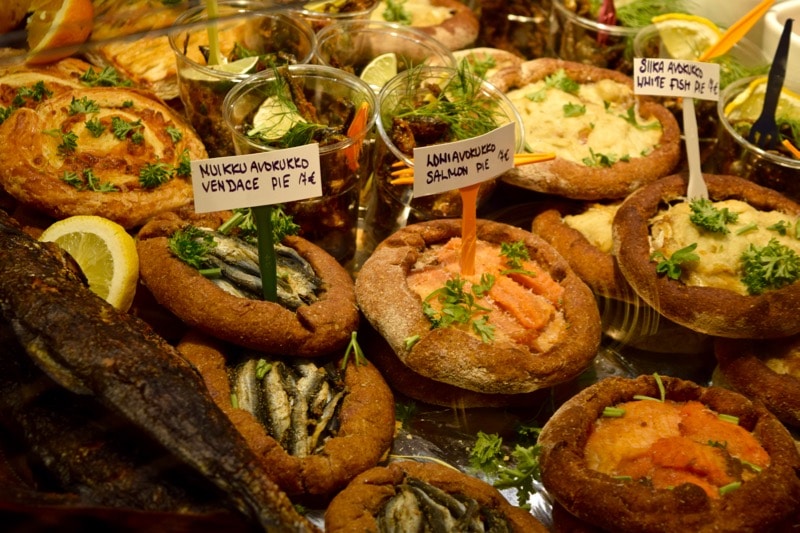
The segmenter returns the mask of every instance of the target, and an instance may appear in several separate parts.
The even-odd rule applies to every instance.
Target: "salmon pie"
[[[386,340],[401,361],[414,372],[431,379],[476,392],[509,394],[526,393],[571,379],[585,369],[596,355],[600,337],[600,318],[592,292],[573,272],[557,252],[537,236],[513,226],[489,221],[478,221],[474,273],[463,276],[460,264],[462,242],[460,220],[437,220],[407,226],[383,241],[364,264],[356,281],[357,301],[365,317]]]
[[[671,173],[680,160],[680,130],[675,118],[665,107],[645,97],[634,95],[632,79],[618,72],[583,64],[547,58],[525,61],[516,73],[509,73],[513,81],[505,93],[519,111],[526,129],[526,150],[535,153],[555,153],[553,160],[530,165],[522,165],[504,174],[501,179],[513,185],[536,191],[575,199],[594,200],[622,198],[639,187]]]
[[[797,224],[800,217],[800,205],[779,193],[734,176],[704,175],[710,198],[689,200],[685,198],[687,181],[685,176],[673,175],[658,181],[631,194],[619,208],[613,222],[614,252],[623,275],[641,298],[667,318],[697,332],[728,338],[775,338],[800,333],[800,319],[796,311],[800,305],[800,235]]]
[[[742,532],[769,531],[793,514],[800,503],[800,455],[789,432],[768,410],[733,391],[714,387],[706,388],[685,380],[654,375],[631,379],[611,377],[594,384],[565,402],[546,423],[539,437],[542,480],[549,494],[573,516],[607,531],[631,532],[654,531]]]
[[[391,391],[375,367],[351,354],[345,359],[342,354],[322,359],[311,360],[292,357],[279,357],[240,348],[210,338],[195,331],[188,334],[178,345],[178,349],[201,373],[213,399],[241,433],[276,483],[290,495],[329,497],[341,489],[356,475],[377,465],[390,449],[395,430],[394,400]]]
[[[326,251],[301,237],[286,235],[275,248],[277,271],[276,297],[273,301],[264,298],[257,246],[250,241],[237,224],[228,232],[233,216],[229,211],[196,215],[188,208],[180,212],[167,213],[153,218],[138,232],[137,245],[140,261],[140,279],[158,302],[190,327],[236,345],[276,355],[290,355],[298,357],[317,357],[331,354],[346,347],[359,322],[359,313],[355,303],[354,286],[349,273]]]

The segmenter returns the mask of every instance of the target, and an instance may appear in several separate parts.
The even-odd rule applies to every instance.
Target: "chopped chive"
[[[615,407],[605,407],[603,410],[602,416],[607,417],[614,417],[616,418],[624,416],[625,410],[621,408]]]
[[[738,489],[741,485],[742,484],[739,480],[734,482],[730,483],[719,488],[719,493],[720,495],[724,495],[728,493]]]
[[[214,279],[221,277],[221,268],[215,267],[216,268],[199,269],[198,272],[202,275],[207,278]]]
[[[752,222],[748,224],[739,229],[734,233],[737,235],[741,235],[750,231],[756,230],[758,227],[756,223]]]
[[[238,408],[238,398],[236,394],[235,393],[231,393],[230,399],[231,403],[234,408]]]
[[[632,479],[632,477],[628,475],[621,475],[617,476],[613,476],[614,479],[622,481],[631,481]]]
[[[721,420],[733,423],[738,425],[739,421],[739,418],[733,415],[723,414],[718,414],[718,418]]]
[[[265,359],[258,359],[256,366],[256,378],[259,380],[263,379],[266,375],[272,368],[272,364],[267,362]]]
[[[420,340],[420,336],[418,335],[412,335],[414,336],[407,337],[404,341],[405,347],[406,349],[410,349]]]

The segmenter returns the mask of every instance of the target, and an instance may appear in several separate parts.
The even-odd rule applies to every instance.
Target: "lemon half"
[[[755,79],[725,107],[724,112],[731,122],[743,120],[748,121],[755,121],[760,115],[763,105],[767,82],[767,77],[760,77]],[[776,117],[792,120],[800,120],[800,95],[784,87],[781,92],[776,111]]]
[[[677,13],[670,13],[652,17],[652,23],[656,26],[663,45],[667,52],[673,59],[690,60],[696,60],[702,55],[704,51],[716,43],[722,35],[722,31],[710,20],[700,16]]]
[[[130,308],[135,294],[139,273],[139,262],[135,241],[122,226],[104,217],[88,215],[71,216],[56,222],[44,230],[39,240],[56,243],[73,257],[88,280],[90,290],[118,309],[126,311]]]

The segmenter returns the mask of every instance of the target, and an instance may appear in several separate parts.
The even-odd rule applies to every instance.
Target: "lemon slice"
[[[398,74],[398,63],[396,54],[393,52],[388,52],[375,57],[365,66],[360,75],[362,80],[374,88],[382,88],[385,83]]]
[[[236,75],[249,74],[255,72],[259,61],[257,56],[243,58],[229,63],[221,63],[213,65],[207,65],[207,68],[223,73]],[[204,81],[215,82],[222,80],[209,74],[190,68],[184,68],[181,73],[184,78],[191,79],[197,81]]]
[[[767,77],[760,77],[755,79],[725,107],[724,112],[731,122],[742,121],[755,121],[759,116],[762,110],[767,83]],[[784,118],[795,121],[800,120],[800,95],[784,87],[781,92],[776,111],[776,118]]]
[[[723,32],[712,21],[700,16],[677,13],[670,13],[652,17],[652,22],[656,27],[665,49],[672,58],[686,60],[695,60],[701,56],[703,52],[718,41]]]
[[[319,1],[315,1],[309,2],[303,5],[303,10],[325,13],[338,13],[343,6],[347,3],[347,0],[321,0]]]
[[[87,215],[69,217],[56,222],[44,230],[39,240],[56,243],[73,257],[88,280],[90,290],[118,309],[126,312],[130,307],[134,298],[139,272],[138,255],[134,239],[122,226],[104,217]]]
[[[94,9],[92,0],[35,0],[30,2],[30,15],[26,23],[27,40],[30,50],[27,62],[33,64],[48,63],[71,55],[76,51],[71,47],[85,42],[89,37],[93,28]]]
[[[248,136],[259,136],[262,140],[271,141],[280,139],[297,123],[306,122],[296,109],[291,106],[283,99],[274,96],[270,96],[262,102],[253,119],[253,126],[247,133]]]

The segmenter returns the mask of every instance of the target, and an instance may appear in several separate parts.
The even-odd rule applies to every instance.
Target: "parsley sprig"
[[[795,282],[800,276],[800,257],[790,248],[782,244],[773,237],[766,246],[760,247],[750,244],[741,257],[743,272],[742,281],[750,294],[760,294],[769,289],[776,289]]]
[[[654,251],[650,257],[651,261],[657,261],[656,270],[658,274],[665,274],[671,279],[676,280],[680,279],[682,272],[682,263],[697,261],[701,258],[694,251],[697,247],[697,243],[693,243],[676,251],[675,251],[668,259],[662,251],[658,250]]]
[[[735,223],[738,219],[738,214],[734,212],[729,211],[727,207],[720,209],[713,204],[709,199],[701,198],[690,201],[690,208],[692,212],[690,216],[690,221],[697,226],[708,231],[712,232],[725,234],[729,233],[728,224]]]
[[[535,276],[535,272],[523,268],[523,262],[530,260],[530,256],[527,247],[524,242],[519,241],[509,243],[507,242],[501,243],[501,249],[500,254],[506,258],[506,262],[509,268],[500,272],[505,275],[514,273]]]
[[[120,77],[119,73],[112,67],[104,67],[99,73],[90,67],[84,74],[80,76],[79,80],[86,85],[92,87],[100,86],[105,87],[128,87],[133,85],[131,81]]]
[[[465,290],[466,281],[459,276],[445,281],[445,286],[435,290],[425,298],[422,304],[423,312],[430,321],[432,329],[447,327],[458,324],[465,325],[470,325],[473,331],[480,336],[483,342],[490,342],[494,337],[494,327],[488,323],[488,313],[490,309],[479,305],[475,300],[488,292],[494,283],[494,277],[490,274],[481,274],[480,283],[471,285],[471,292]],[[430,303],[433,299],[441,305],[441,310],[438,310]]]
[[[117,186],[110,182],[101,183],[99,179],[90,168],[83,170],[80,177],[76,172],[69,171],[65,171],[61,178],[65,182],[80,191],[84,190],[88,190],[96,192],[115,192],[119,190]]]

